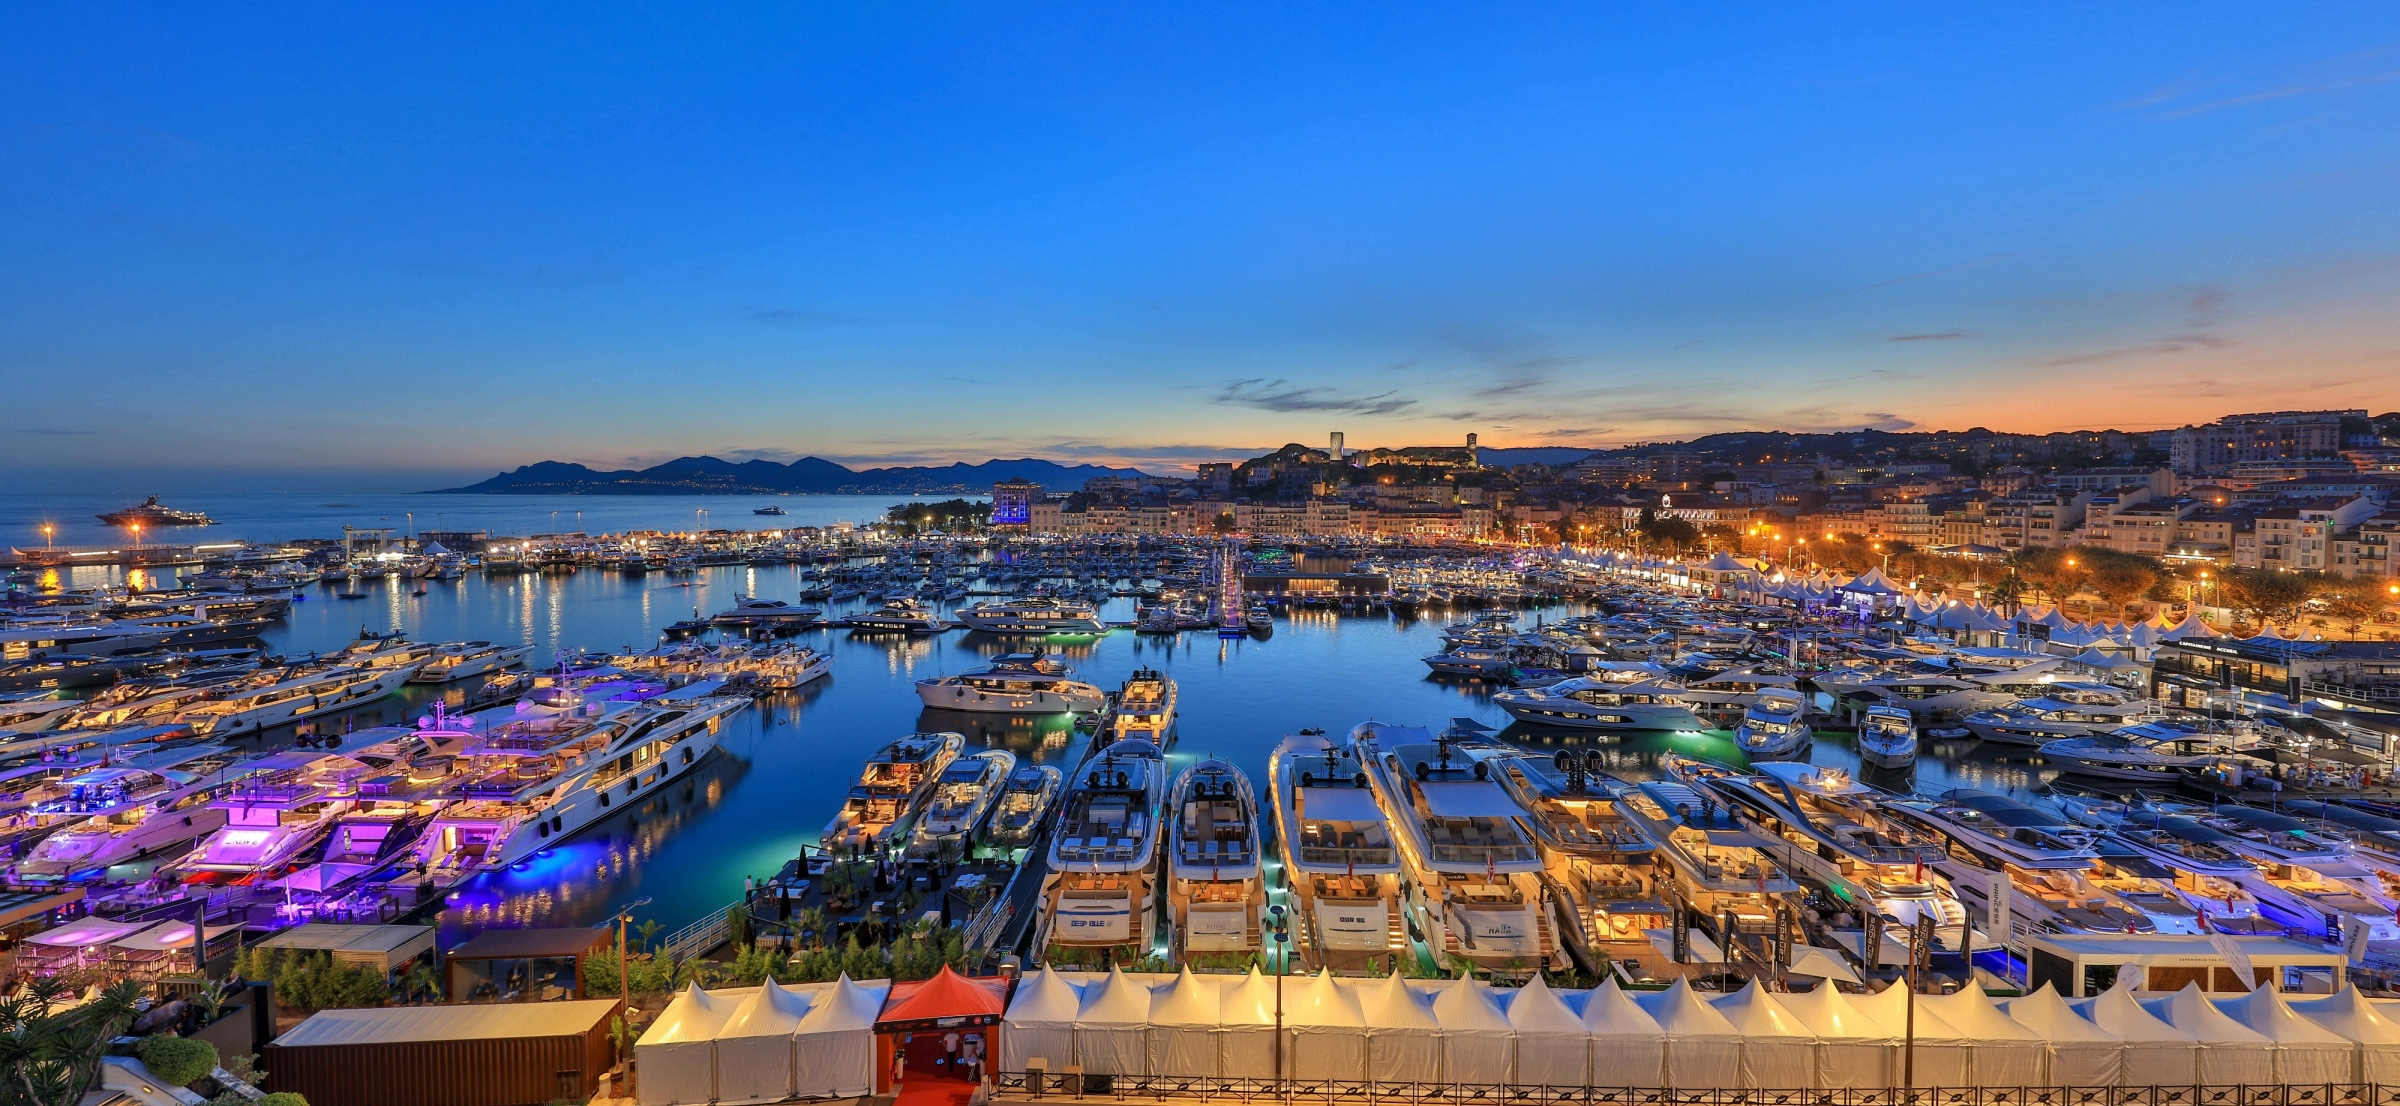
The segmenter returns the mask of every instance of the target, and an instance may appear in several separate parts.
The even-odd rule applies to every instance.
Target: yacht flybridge
[[[821,836],[821,846],[830,852],[863,856],[908,835],[920,812],[948,768],[963,750],[965,739],[958,733],[918,733],[892,742],[869,758],[843,805]]]
[[[1007,778],[979,836],[981,844],[1010,858],[1017,857],[1017,850],[1030,849],[1044,824],[1063,785],[1063,774],[1057,766],[1025,764],[1020,766]]]
[[[177,867],[192,873],[216,873],[226,877],[272,874],[325,836],[337,819],[358,805],[357,782],[371,771],[367,765],[343,755],[294,750],[270,754],[242,765],[243,775],[226,786],[209,805],[223,813],[223,824],[177,863]]]
[[[1043,885],[1043,913],[1034,947],[1054,962],[1104,964],[1148,956],[1157,921],[1159,863],[1164,829],[1161,817],[1166,788],[1164,755],[1150,742],[1136,739],[1114,743],[1086,762],[1071,780],[1047,855],[1048,872]]]
[[[965,675],[932,677],[915,682],[921,702],[929,708],[979,713],[1032,714],[1087,713],[1098,711],[1105,705],[1106,695],[1097,686],[1070,679],[1072,669],[1039,653],[1006,655],[996,658],[989,667]]]
[[[1263,913],[1267,898],[1260,844],[1259,803],[1248,777],[1228,761],[1205,757],[1179,774],[1170,788],[1166,811],[1169,821],[1166,889],[1169,906],[1169,951],[1184,963],[1194,956],[1230,957],[1243,962],[1263,951]]]
[[[1408,946],[1402,915],[1401,864],[1388,823],[1352,750],[1331,745],[1320,733],[1309,732],[1283,740],[1270,759],[1270,781],[1281,859],[1297,915],[1290,952],[1303,970],[1378,975],[1394,970]]]
[[[1506,972],[1538,971],[1565,962],[1541,876],[1545,866],[1525,825],[1528,814],[1492,776],[1491,749],[1466,748],[1458,724],[1437,737],[1420,728],[1367,722],[1353,728],[1350,741],[1388,824],[1394,827],[1405,870],[1408,913],[1437,956]]]

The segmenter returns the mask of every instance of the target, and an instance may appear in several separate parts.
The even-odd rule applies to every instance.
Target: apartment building
[[[2224,472],[2241,463],[2331,456],[2344,445],[2341,424],[2343,417],[2364,418],[2365,410],[2330,410],[2326,411],[2270,412],[2227,416],[2208,425],[2184,427],[2171,433],[2169,451],[2171,468],[2178,473]]]
[[[2323,500],[2308,504],[2270,508],[2257,514],[2254,540],[2244,543],[2237,534],[2236,565],[2250,568],[2268,568],[2289,571],[2325,571],[2332,565],[2334,533],[2353,527],[2379,512],[2374,503],[2361,498],[2345,501]]]

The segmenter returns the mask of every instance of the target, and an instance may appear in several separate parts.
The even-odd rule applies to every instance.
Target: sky
[[[364,491],[440,486],[549,457],[620,468],[691,454],[876,464],[1037,456],[1170,468],[1345,432],[1349,444],[1612,445],[1738,429],[2153,429],[2263,408],[2400,407],[2400,9],[2387,4],[1605,6],[1526,4],[13,5],[0,10],[0,472],[17,488],[310,481]]]

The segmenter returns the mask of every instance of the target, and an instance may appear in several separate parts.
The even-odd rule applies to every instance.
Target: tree
[[[2344,626],[2348,637],[2357,639],[2363,626],[2385,606],[2386,592],[2372,580],[2332,580],[2325,583],[2320,594],[2329,615]]]
[[[64,1011],[56,1009],[71,988],[53,977],[36,977],[15,994],[0,1000],[0,1104],[7,1106],[74,1106],[96,1085],[107,1043],[123,1033],[133,1022],[142,985],[129,980],[109,986],[93,1001]]]
[[[2129,558],[2111,557],[2094,566],[2090,574],[2090,586],[2103,600],[2114,608],[2117,617],[2124,618],[2126,605],[2150,591],[2161,575],[2148,567]]]
[[[2019,575],[2013,573],[2004,577],[1995,584],[1990,594],[1993,603],[2003,608],[2013,616],[2021,605],[2024,597],[2030,589],[2026,581]]]
[[[2253,623],[2263,623],[2278,615],[2288,615],[2309,597],[2310,583],[2300,575],[2268,569],[2237,569],[2226,570],[2220,577],[2219,589],[2229,607],[2248,616]]]

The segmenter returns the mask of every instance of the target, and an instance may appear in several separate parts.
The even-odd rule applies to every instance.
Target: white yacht
[[[477,641],[449,643],[437,646],[435,652],[410,681],[418,683],[446,683],[485,675],[524,664],[533,651],[532,645],[497,645],[490,642]]]
[[[1033,943],[1038,955],[1055,964],[1101,965],[1149,955],[1157,926],[1159,865],[1165,831],[1162,814],[1166,786],[1164,754],[1145,740],[1116,742],[1085,762],[1070,779],[1048,854],[1040,931]]]
[[[1482,967],[1507,972],[1539,971],[1565,962],[1541,876],[1546,868],[1525,824],[1528,814],[1493,777],[1487,750],[1464,749],[1448,730],[1438,738],[1423,729],[1368,722],[1353,728],[1350,741],[1388,824],[1394,827],[1404,866],[1408,913],[1428,945],[1446,965],[1454,958]]]
[[[981,844],[1008,857],[1016,857],[1016,850],[1028,849],[1034,844],[1063,785],[1063,773],[1055,765],[1021,765],[1005,781],[978,838]]]
[[[414,672],[433,660],[442,647],[432,644],[411,642],[396,631],[380,635],[365,631],[355,640],[325,659],[333,665],[372,669],[408,666]]]
[[[1507,681],[1515,679],[1517,672],[1513,657],[1505,648],[1488,645],[1464,645],[1421,658],[1436,675]]]
[[[1703,721],[1681,702],[1680,688],[1657,682],[1622,682],[1586,676],[1573,678],[1545,687],[1511,689],[1494,694],[1493,702],[1517,720],[1546,726],[1606,730],[1650,730],[1696,732],[1705,728]]]
[[[711,622],[717,626],[751,628],[792,629],[803,628],[818,622],[823,614],[819,609],[795,605],[783,600],[770,600],[746,594],[737,594],[735,606],[712,617]]]
[[[1804,756],[1813,742],[1813,730],[1808,720],[1809,709],[1806,699],[1794,689],[1770,687],[1761,689],[1755,700],[1746,710],[1736,731],[1735,742],[1738,749],[1753,762]]]
[[[1106,694],[1096,686],[1070,679],[1073,669],[1036,653],[1003,655],[985,669],[963,675],[925,678],[915,683],[921,701],[926,707],[967,712],[1024,714],[1089,713],[1098,711],[1106,704]]]
[[[1743,925],[1772,925],[1785,903],[1795,904],[1803,897],[1801,888],[1775,859],[1774,850],[1779,843],[1744,829],[1730,809],[1682,783],[1660,779],[1620,790],[1617,806],[1652,845],[1669,878],[1672,900],[1691,907],[1708,920],[1731,914]]]
[[[2173,789],[2185,776],[2204,773],[2234,753],[2226,735],[2172,722],[2148,722],[2106,734],[2049,741],[2040,747],[2042,758],[2069,774],[2140,782],[2164,789]]]
[[[2251,885],[2258,877],[2258,865],[2231,847],[2232,836],[2189,817],[2158,814],[2120,823],[2110,836],[2147,858],[2176,872],[2175,891],[2196,910],[2206,911],[2213,923],[2259,917],[2260,901]]]
[[[864,856],[908,835],[920,812],[951,764],[962,753],[966,739],[956,732],[917,733],[890,743],[869,758],[839,811],[821,834],[821,845],[825,850]]]
[[[140,757],[137,762],[100,768],[56,779],[18,815],[44,834],[11,872],[14,879],[27,882],[65,881],[97,876],[108,868],[186,844],[215,830],[224,823],[224,812],[207,804],[210,794],[221,785],[218,772],[233,755],[223,746],[189,745]]]
[[[927,634],[941,633],[951,627],[937,613],[912,597],[896,597],[883,602],[879,609],[850,616],[846,621],[849,628],[856,632]]]
[[[1132,738],[1147,740],[1163,749],[1170,747],[1174,739],[1177,719],[1178,688],[1175,681],[1154,669],[1145,667],[1136,670],[1121,688],[1105,727],[1106,739],[1110,742]]]
[[[2313,935],[2334,936],[2333,930],[2364,926],[2371,940],[2400,940],[2400,896],[2376,869],[2379,862],[2355,846],[2348,832],[2284,813],[2245,806],[2221,806],[2209,811],[2195,807],[2191,814],[2201,825],[2224,835],[2217,843],[2254,863],[2255,875],[2237,876],[2257,897],[2265,913],[2275,920]]]
[[[1670,978],[1678,973],[1651,938],[1671,928],[1674,909],[1670,884],[1657,864],[1655,847],[1622,811],[1618,793],[1623,785],[1601,773],[1598,754],[1568,749],[1549,757],[1557,772],[1545,774],[1532,754],[1498,758],[1501,782],[1531,814],[1530,823],[1545,863],[1544,876],[1571,949],[1602,971],[1634,964],[1627,977],[1636,981]]]
[[[956,759],[943,769],[910,836],[909,854],[953,859],[965,856],[973,837],[1002,794],[1018,760],[1013,752],[995,749]]]
[[[1919,750],[1919,741],[1914,716],[1902,709],[1878,704],[1869,707],[1860,718],[1857,731],[1858,750],[1862,761],[1887,769],[1902,769],[1914,764]]]
[[[223,824],[176,864],[179,869],[196,873],[216,873],[229,878],[244,875],[270,876],[324,837],[337,819],[358,805],[357,782],[372,769],[348,756],[299,750],[268,753],[233,768],[241,775],[217,793],[209,804],[223,814]]]
[[[1965,910],[1929,867],[1945,850],[1940,835],[1891,816],[1876,791],[1840,769],[1787,762],[1757,763],[1755,775],[1744,775],[1708,763],[1669,755],[1667,770],[1724,801],[1764,837],[1799,847],[1778,849],[1777,855],[1799,872],[1831,888],[1837,897],[1913,925],[1919,916],[1931,917],[1937,927],[1954,927],[1966,920]]]
[[[2033,746],[2064,739],[2095,736],[2123,729],[2155,715],[2158,708],[2135,692],[2105,684],[2064,682],[2048,685],[2045,694],[1965,716],[1961,724],[1978,737],[1992,743]]]
[[[1166,810],[1169,826],[1166,890],[1169,907],[1169,961],[1185,964],[1198,957],[1232,957],[1243,965],[1263,950],[1265,887],[1257,797],[1247,776],[1230,762],[1207,757],[1181,772],[1170,787]]]
[[[246,679],[213,687],[177,712],[175,720],[188,725],[198,734],[229,736],[245,730],[272,728],[359,706],[391,695],[425,663],[419,660],[381,667],[337,667],[305,666],[264,671]]]
[[[1103,634],[1108,628],[1090,604],[1039,596],[1005,602],[988,602],[953,610],[955,618],[972,630],[1004,634],[1044,635],[1051,634]]]
[[[1935,799],[1897,799],[1885,804],[1892,815],[1943,835],[1949,847],[1932,865],[1990,936],[2015,944],[2025,932],[2113,933],[2156,932],[2159,926],[2139,904],[2101,885],[2095,877],[2105,875],[2096,831],[2067,823],[2063,818],[1998,794],[1956,788]],[[1995,911],[2008,918],[2006,937]]]
[[[1296,924],[1290,952],[1302,970],[1377,975],[1393,970],[1409,947],[1402,917],[1401,865],[1387,821],[1352,750],[1335,747],[1314,731],[1285,739],[1270,760],[1270,783],[1285,884],[1296,904]]]

